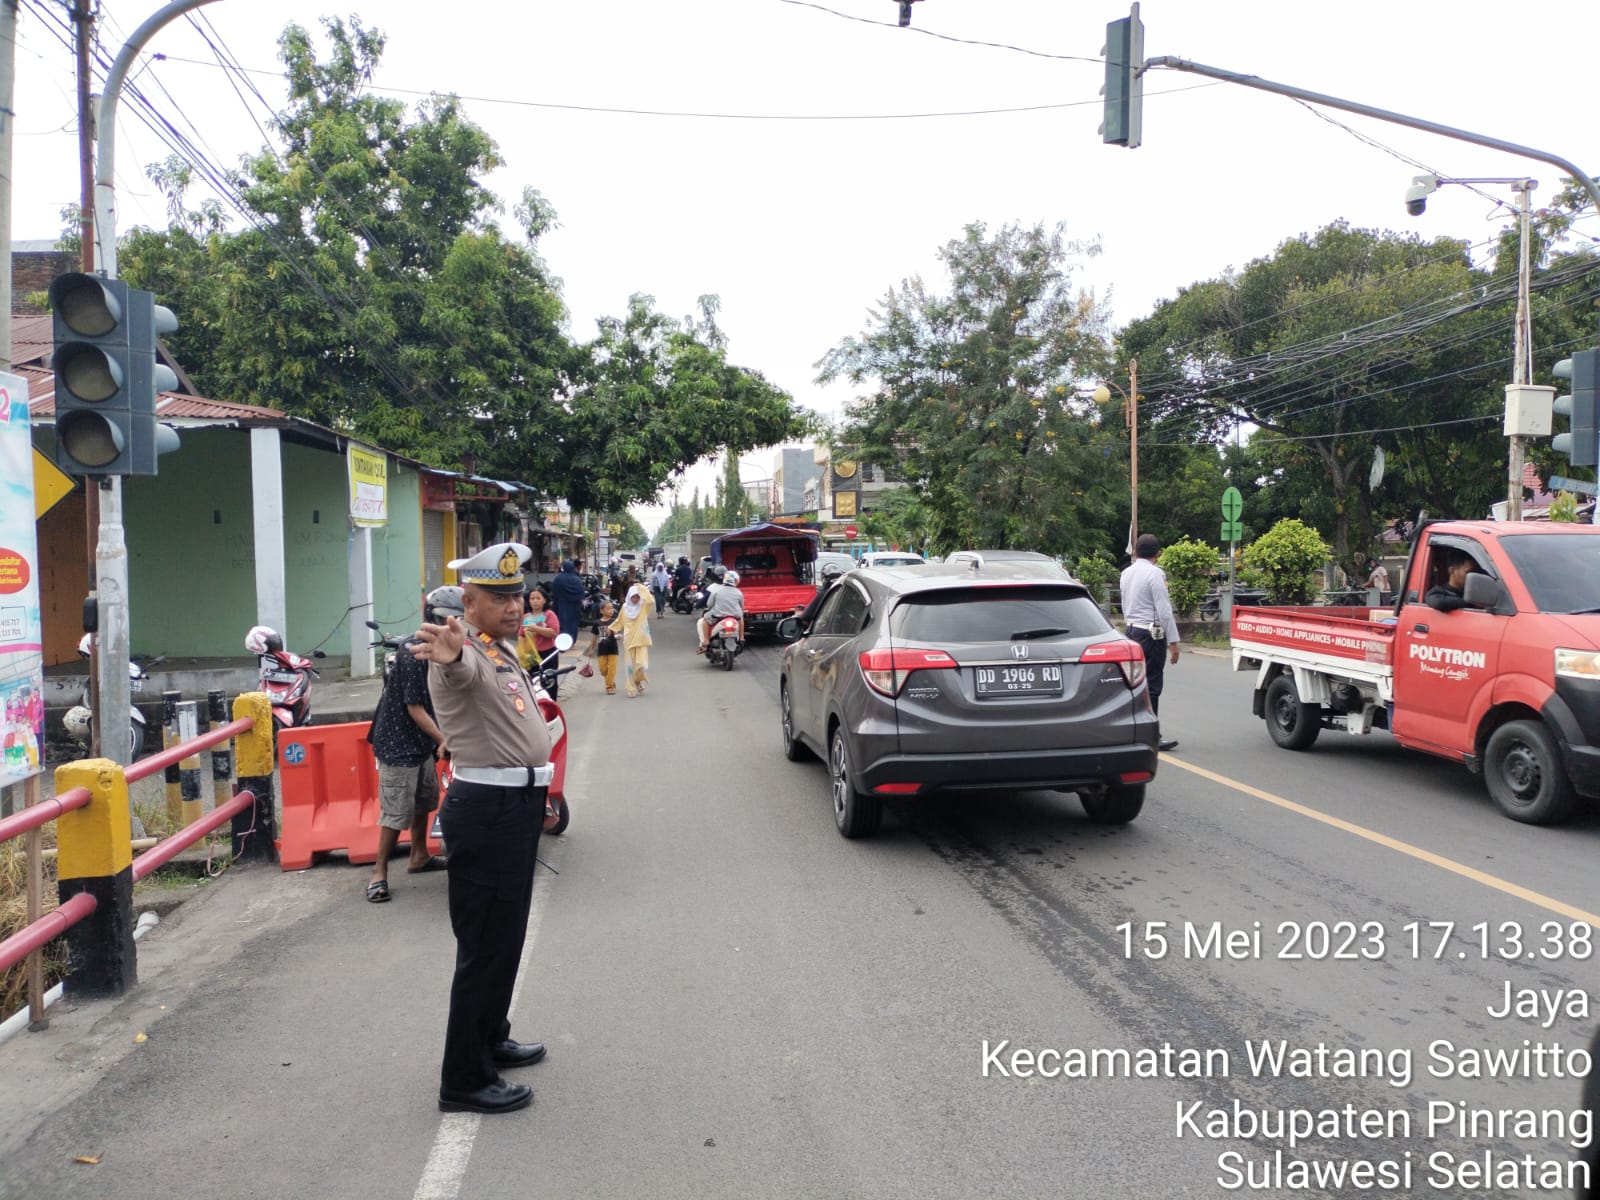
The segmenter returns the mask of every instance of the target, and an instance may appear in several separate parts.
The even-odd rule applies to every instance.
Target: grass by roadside
[[[197,892],[231,864],[229,831],[224,829],[197,843],[189,855],[167,865],[134,884],[134,914],[146,908],[169,910],[189,895]],[[27,860],[24,840],[19,838],[0,845],[0,941],[16,933],[27,924]],[[25,962],[0,973],[0,1019],[27,1006]],[[175,830],[163,802],[143,803],[135,801],[134,808],[150,837],[164,838]],[[58,983],[66,972],[67,956],[64,941],[58,938],[43,949],[46,990]],[[54,853],[42,857],[41,916],[57,908],[56,863]],[[57,831],[53,822],[40,829],[42,849],[55,850]],[[211,849],[209,867],[203,856],[209,841]]]

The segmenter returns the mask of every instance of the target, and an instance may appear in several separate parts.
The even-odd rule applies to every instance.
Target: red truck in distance
[[[821,538],[816,531],[766,523],[723,534],[710,544],[711,560],[735,571],[740,575],[739,590],[743,592],[746,632],[771,632],[777,623],[811,601],[816,592],[814,567]]]
[[[1253,708],[1277,746],[1307,750],[1325,728],[1358,735],[1386,728],[1402,745],[1459,762],[1484,778],[1489,794],[1505,815],[1527,823],[1555,823],[1569,816],[1580,799],[1600,799],[1600,529],[1592,525],[1453,521],[1422,523],[1392,610],[1314,606],[1235,608],[1231,628],[1234,669],[1256,672]],[[1467,571],[1458,595],[1446,592],[1451,564],[1461,562]]]

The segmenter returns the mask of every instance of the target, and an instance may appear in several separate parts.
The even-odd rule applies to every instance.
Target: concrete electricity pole
[[[125,765],[131,761],[129,676],[130,636],[127,551],[123,521],[122,479],[113,475],[100,481],[94,579],[99,631],[96,637],[95,678],[100,692],[93,725],[102,755]],[[117,276],[114,171],[116,119],[121,89],[131,63],[153,35],[176,17],[215,0],[173,0],[138,27],[116,57],[105,80],[96,120],[97,144],[93,201],[93,238],[98,245],[100,273],[110,280]],[[91,253],[87,233],[84,253]]]

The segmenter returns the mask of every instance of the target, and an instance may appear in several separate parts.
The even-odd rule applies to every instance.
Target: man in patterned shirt
[[[428,687],[427,664],[408,652],[416,637],[403,642],[382,694],[368,735],[378,766],[380,807],[378,852],[366,892],[369,902],[384,902],[392,898],[387,879],[388,862],[398,842],[400,831],[411,829],[408,874],[444,868],[445,861],[427,851],[428,824],[440,797],[434,761],[445,748],[445,737],[436,723]],[[427,621],[442,624],[447,616],[462,616],[462,590],[458,587],[442,587],[427,596]]]

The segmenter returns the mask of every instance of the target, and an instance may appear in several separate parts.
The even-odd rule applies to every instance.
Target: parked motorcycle
[[[313,657],[302,656],[285,650],[280,635],[269,627],[258,625],[249,630],[245,638],[245,648],[259,659],[259,681],[270,702],[275,728],[302,727],[310,722],[310,680],[321,677],[314,667],[314,657],[324,657],[321,651],[313,651]]]
[[[720,619],[710,633],[707,645],[706,658],[714,666],[720,666],[725,670],[731,671],[734,659],[743,651],[744,643],[740,636],[740,623],[737,617],[725,617]]]
[[[146,732],[146,719],[131,698],[142,693],[150,668],[166,660],[164,656],[157,656],[142,661],[130,659],[128,666],[129,676],[130,715],[129,732],[130,762],[143,756]],[[62,721],[67,733],[77,741],[86,754],[92,745],[93,714],[91,706],[91,689],[87,680],[79,704],[68,710]],[[93,635],[86,632],[78,643],[78,654],[86,660],[91,659]]]
[[[385,684],[388,683],[393,671],[397,653],[401,650],[404,639],[398,636],[384,634],[379,624],[368,619],[364,624],[377,635],[375,640],[369,644],[374,648],[383,648],[385,651],[382,676]]]

